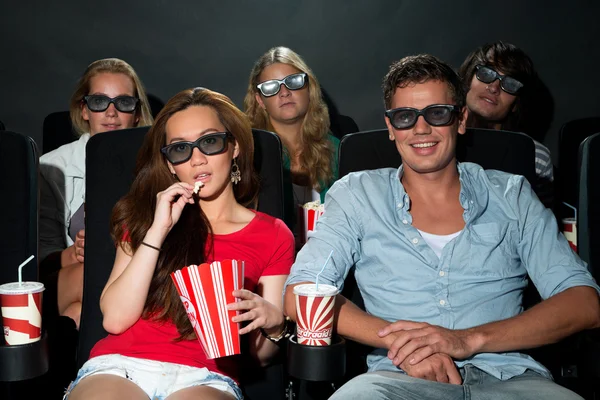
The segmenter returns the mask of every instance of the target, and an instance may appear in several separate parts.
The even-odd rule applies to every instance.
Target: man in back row
[[[511,44],[498,41],[478,48],[468,55],[458,73],[468,87],[466,102],[469,111],[467,127],[512,131],[530,134],[529,130],[542,121],[530,121],[534,117],[532,112],[533,102],[539,102],[540,93],[536,93],[539,80],[532,61],[524,51]],[[531,184],[545,207],[554,208],[554,180],[553,165],[549,149],[534,138],[535,150],[535,165],[537,180]]]
[[[552,212],[543,206],[523,177],[496,171],[486,171],[476,164],[456,162],[455,151],[457,135],[465,133],[468,114],[463,86],[459,77],[450,67],[431,55],[405,57],[391,66],[383,85],[387,128],[404,162],[399,169],[384,169],[352,173],[335,183],[327,195],[326,210],[298,256],[288,279],[285,297],[285,312],[295,319],[295,305],[292,287],[303,282],[312,282],[331,251],[333,255],[319,281],[341,287],[351,267],[355,265],[355,277],[365,303],[366,313],[339,294],[336,300],[337,316],[334,326],[340,335],[375,348],[368,358],[369,373],[354,378],[334,394],[332,399],[562,399],[577,399],[577,395],[553,383],[549,373],[540,363],[517,351],[555,342],[577,331],[600,326],[599,289],[583,263],[572,251],[559,231]],[[523,313],[521,301],[528,274],[545,300]]]

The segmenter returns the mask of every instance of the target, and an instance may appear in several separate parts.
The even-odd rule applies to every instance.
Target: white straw
[[[22,269],[24,265],[25,265],[34,258],[34,255],[32,255],[19,265],[18,270],[18,282],[21,283],[22,283]]]
[[[319,277],[324,270],[326,266],[331,258],[333,253],[333,251],[332,249],[326,261],[319,272],[316,277],[316,288],[318,292],[319,281]]]
[[[574,215],[576,222],[577,220],[577,208],[576,208],[569,204],[565,202],[563,202],[564,205],[570,208],[574,211]]]

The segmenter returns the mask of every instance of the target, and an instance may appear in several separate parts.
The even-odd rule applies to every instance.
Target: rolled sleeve
[[[518,247],[519,254],[532,280],[543,299],[548,298],[569,288],[577,286],[591,286],[600,294],[600,288],[595,281],[589,271],[586,264],[573,252],[564,236],[560,231],[556,220],[551,210],[544,207],[534,194],[529,183],[521,177],[514,176],[513,191],[514,200],[522,222]]]
[[[356,201],[348,185],[347,178],[336,182],[328,192],[326,197],[324,214],[318,220],[314,231],[309,232],[307,242],[298,254],[289,276],[286,282],[286,286],[302,282],[315,282],[317,275],[328,258],[329,254],[333,251],[331,258],[320,277],[318,282],[332,285],[341,289],[350,269],[360,259],[360,244],[363,230],[359,215],[356,210]]]

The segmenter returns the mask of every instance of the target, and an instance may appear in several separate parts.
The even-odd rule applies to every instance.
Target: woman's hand
[[[245,334],[261,327],[268,332],[272,330],[275,334],[283,329],[285,319],[281,310],[274,305],[257,294],[245,289],[232,291],[234,296],[242,300],[234,303],[228,304],[227,308],[230,310],[245,310],[246,312],[232,318],[233,322],[253,321],[240,330],[239,334]]]
[[[75,241],[73,246],[74,246],[75,255],[76,259],[79,263],[83,263],[84,261],[84,256],[85,236],[85,232],[82,228],[76,235]]]
[[[186,204],[195,204],[192,196],[193,190],[193,186],[184,182],[177,182],[165,190],[157,194],[157,200],[153,223],[151,229],[155,229],[162,232],[165,237],[177,222]]]

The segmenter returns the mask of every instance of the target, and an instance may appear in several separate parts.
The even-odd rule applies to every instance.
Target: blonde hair
[[[308,109],[301,126],[300,167],[309,177],[312,187],[318,190],[322,189],[322,185],[328,186],[333,178],[333,170],[332,163],[335,156],[335,150],[328,138],[329,127],[330,123],[328,109],[322,98],[321,88],[315,75],[300,56],[289,48],[279,46],[272,48],[259,58],[252,69],[244,102],[245,111],[252,123],[254,128],[269,130],[275,132],[267,113],[258,103],[255,96],[258,92],[257,86],[262,72],[266,67],[276,63],[287,64],[308,75],[309,104]]]
[[[135,112],[140,117],[136,126],[147,126],[152,125],[153,120],[149,104],[144,87],[141,81],[135,71],[129,64],[122,60],[115,58],[108,58],[95,61],[89,65],[79,80],[70,101],[70,117],[74,130],[80,135],[90,131],[89,122],[83,119],[81,111],[81,107],[84,97],[89,94],[91,79],[95,76],[102,73],[124,74],[130,78],[134,84],[135,90],[134,96],[138,97],[140,101],[139,106]]]

